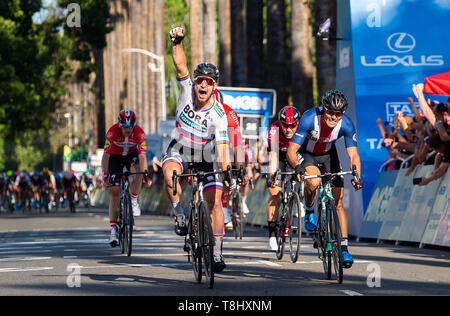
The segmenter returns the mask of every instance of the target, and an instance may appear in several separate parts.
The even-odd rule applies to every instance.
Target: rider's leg
[[[278,215],[278,207],[281,190],[278,186],[274,188],[270,187],[268,188],[269,194],[269,200],[267,206],[267,218],[269,234],[269,246],[268,244],[269,249],[274,251],[277,250],[276,233],[276,226]]]
[[[133,215],[135,216],[139,216],[141,215],[141,211],[138,203],[138,199],[142,187],[143,175],[137,175],[133,176],[133,181],[131,185],[131,192]],[[130,169],[131,173],[140,172],[140,168],[139,165],[135,164],[131,164]]]
[[[353,263],[353,259],[349,252],[348,247],[348,219],[347,215],[343,206],[343,201],[344,191],[343,187],[337,186],[332,189],[333,197],[336,202],[336,210],[338,215],[341,231],[342,236],[341,247],[342,251],[343,263],[345,268],[350,268]]]
[[[315,178],[313,179],[308,179],[306,180],[305,191],[305,197],[306,207],[310,209],[312,209],[317,195],[317,189],[321,183],[321,179],[319,178]],[[304,169],[306,169],[306,174],[309,175],[320,175],[321,173],[318,167],[314,166],[308,166]]]
[[[172,204],[172,214],[175,220],[175,231],[177,235],[183,236],[187,234],[187,229],[185,223],[185,218],[183,210],[179,204],[182,189],[179,178],[177,178],[177,183],[174,185],[172,177],[175,169],[178,175],[182,174],[182,164],[175,160],[170,160],[163,163],[164,185],[165,190],[168,197]],[[173,186],[176,185],[177,190],[176,195],[173,195]]]

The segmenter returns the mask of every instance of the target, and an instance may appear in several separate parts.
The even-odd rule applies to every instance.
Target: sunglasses
[[[207,85],[210,86],[214,85],[215,82],[214,79],[207,77],[198,77],[194,79],[194,82],[198,85],[200,85],[204,82],[202,81],[206,81]]]
[[[132,124],[121,124],[120,127],[124,128],[128,128],[133,129],[134,125]]]
[[[324,112],[330,116],[332,116],[341,117],[343,114],[343,112],[337,111],[327,110]]]
[[[282,127],[285,129],[290,129],[288,128],[292,129],[296,129],[298,125],[298,123],[296,124],[282,124]]]

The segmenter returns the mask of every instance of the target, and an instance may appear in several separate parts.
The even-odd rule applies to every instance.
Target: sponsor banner
[[[379,175],[370,201],[362,223],[359,235],[360,238],[370,238],[377,239],[385,217],[386,213],[390,211],[390,200],[394,187],[398,173],[398,169],[393,171],[381,172]]]
[[[404,176],[408,169],[400,169],[388,203],[388,209],[385,214],[385,218],[381,227],[378,239],[385,240],[392,240],[397,241],[399,235],[400,227],[406,212],[408,204],[411,198],[414,187],[413,183],[413,179],[419,168],[417,168],[410,176]]]
[[[426,227],[430,212],[433,206],[436,195],[436,193],[442,179],[434,181],[425,186],[414,185],[410,199],[403,219],[400,228],[399,234],[396,240],[415,242],[420,242]],[[426,177],[430,176],[434,168],[433,164],[432,165],[424,166],[416,173],[415,177]]]
[[[421,241],[422,244],[429,244],[450,247],[450,234],[449,230],[450,224],[450,169],[441,182],[436,194],[435,199],[428,221],[426,228]]]
[[[351,107],[355,107],[354,120],[357,130],[359,142],[359,150],[362,161],[362,176],[366,189],[363,193],[364,205],[366,210],[377,177],[378,167],[387,159],[388,153],[381,145],[381,136],[376,123],[378,117],[391,123],[396,111],[401,111],[406,115],[411,115],[412,111],[407,97],[413,97],[412,84],[423,83],[426,77],[446,72],[450,66],[450,52],[443,43],[450,42],[450,32],[446,32],[450,6],[448,1],[434,0],[427,1],[415,0],[404,1],[396,0],[391,1],[379,0],[364,1],[356,0],[338,1],[338,37],[343,39],[337,42],[337,87],[343,90],[348,97]],[[435,100],[446,101],[438,96],[431,96]],[[433,23],[429,22],[428,16],[433,16]]]

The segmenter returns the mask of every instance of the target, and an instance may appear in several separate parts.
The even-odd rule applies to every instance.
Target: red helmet
[[[122,127],[126,127],[132,128],[135,126],[136,122],[136,116],[134,112],[132,110],[124,109],[119,112],[118,118],[119,126]]]
[[[295,107],[291,106],[284,106],[280,111],[278,117],[280,123],[284,125],[292,125],[297,124],[300,118],[300,115],[298,111]]]

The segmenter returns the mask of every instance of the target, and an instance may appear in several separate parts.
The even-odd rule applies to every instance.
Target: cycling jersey
[[[118,155],[125,156],[130,154],[136,150],[138,151],[138,154],[145,154],[146,152],[145,133],[141,127],[137,125],[134,126],[131,136],[127,137],[123,135],[119,124],[114,124],[108,131],[106,135],[106,139],[104,149],[104,153],[111,155]]]
[[[268,138],[268,152],[278,151],[280,161],[285,161],[287,158],[287,152],[290,142],[290,140],[286,138],[284,134],[281,129],[281,123],[278,121],[274,123],[269,127]]]
[[[176,141],[183,146],[195,149],[204,149],[206,145],[215,140],[216,145],[228,145],[228,130],[226,116],[224,109],[221,103],[214,99],[212,104],[209,108],[199,111],[195,109],[194,95],[193,88],[193,83],[189,75],[187,75],[181,78],[177,78],[180,88],[180,95],[177,103],[176,118],[176,127],[178,131]]]
[[[297,130],[292,139],[293,142],[301,146],[303,151],[316,155],[322,155],[330,151],[338,138],[344,137],[346,147],[357,147],[357,141],[355,129],[353,123],[349,117],[343,114],[342,118],[334,128],[329,128],[323,120],[322,109],[321,107],[311,109],[305,112],[300,120]]]

